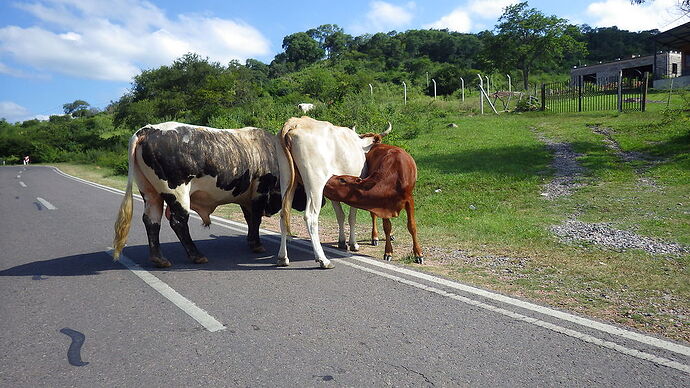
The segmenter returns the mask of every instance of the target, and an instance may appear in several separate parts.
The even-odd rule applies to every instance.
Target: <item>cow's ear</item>
[[[355,183],[359,184],[360,183],[362,182],[362,179],[358,177],[355,179]]]

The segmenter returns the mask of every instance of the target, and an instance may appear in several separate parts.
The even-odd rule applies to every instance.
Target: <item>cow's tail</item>
[[[289,131],[295,128],[289,119],[280,132],[280,139],[281,147],[285,155],[289,169],[288,184],[282,199],[281,218],[283,221],[288,235],[291,235],[290,220],[290,213],[294,195],[296,188],[296,171],[294,161],[291,150],[291,145],[288,136]],[[281,171],[281,175],[285,172]]]
[[[129,141],[128,156],[128,180],[125,193],[119,210],[117,219],[114,226],[115,234],[113,242],[113,256],[114,260],[118,260],[125,245],[130,230],[133,211],[133,186],[135,163],[135,154],[138,137],[135,133]]]

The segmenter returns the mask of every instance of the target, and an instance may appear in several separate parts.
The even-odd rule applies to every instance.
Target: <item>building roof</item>
[[[671,49],[686,51],[690,51],[690,22],[689,22],[676,27],[653,36],[652,39],[658,43],[663,45]]]

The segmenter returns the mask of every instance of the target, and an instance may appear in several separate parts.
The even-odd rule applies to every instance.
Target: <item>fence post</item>
[[[479,74],[477,74],[479,78],[480,84],[480,109],[482,116],[484,113],[484,96],[482,92],[483,90],[483,80],[481,75]]]
[[[618,75],[618,86],[617,95],[618,103],[617,108],[618,106],[618,111],[621,112],[623,111],[622,87],[622,70],[619,70]]]
[[[649,73],[650,72],[645,72],[644,75],[644,81],[642,93],[641,109],[642,113],[646,111],[646,103],[648,91]]]
[[[407,86],[405,82],[404,81],[402,82],[404,89],[404,105],[406,105],[407,99]]]
[[[541,110],[544,111],[545,111],[546,107],[546,84],[542,83],[541,88]],[[535,84],[535,88],[536,90],[536,86]]]
[[[579,76],[578,77],[578,112],[582,112],[582,100],[583,96],[582,92],[583,80],[583,76],[581,75]]]

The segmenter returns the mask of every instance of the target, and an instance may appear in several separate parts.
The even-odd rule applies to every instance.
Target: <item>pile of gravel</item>
[[[612,228],[608,223],[586,223],[574,220],[569,220],[560,225],[553,226],[549,229],[563,242],[569,243],[580,242],[586,242],[606,247],[617,251],[631,249],[640,249],[654,255],[665,255],[690,253],[690,248],[676,243],[670,243],[638,235],[631,232]]]

